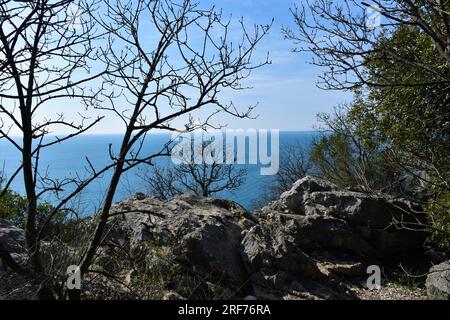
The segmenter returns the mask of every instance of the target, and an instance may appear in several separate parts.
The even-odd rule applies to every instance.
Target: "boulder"
[[[259,271],[263,271],[267,273],[273,273],[282,270],[287,272],[293,276],[307,278],[321,278],[322,275],[315,262],[306,254],[301,250],[294,236],[290,234],[287,230],[269,222],[264,222],[259,225],[255,226],[248,231],[242,241],[242,254],[243,260],[248,272],[251,274]]]
[[[246,233],[242,243],[242,258],[249,274],[254,296],[261,300],[297,299],[308,300],[338,298],[343,297],[331,288],[325,286],[320,282],[326,282],[329,275],[320,268],[315,259],[304,252],[299,244],[298,239],[288,226],[276,223],[272,221],[263,221],[258,225],[253,227]]]
[[[23,229],[17,227],[11,223],[5,220],[0,219],[0,277],[1,273],[6,271],[6,266],[7,260],[12,259],[13,262],[19,263],[23,263],[26,259],[26,253],[24,247],[25,238]],[[7,259],[4,262],[3,259]]]
[[[450,300],[450,261],[448,261],[437,265],[433,266],[430,270],[426,280],[427,293],[430,299],[435,300]]]
[[[292,213],[300,214],[304,213],[304,204],[311,193],[316,192],[321,192],[338,190],[338,187],[330,182],[312,177],[308,176],[298,181],[293,185],[292,189],[282,194],[278,202],[282,204]]]
[[[11,223],[5,220],[0,219],[0,252],[0,265],[0,300],[13,300],[36,299],[36,293],[38,289],[36,286],[31,285],[29,279],[11,272],[7,272],[6,263],[2,261],[1,257],[4,253],[7,260],[12,259],[15,263],[24,264],[27,257],[24,248],[24,230],[15,226]]]
[[[427,234],[416,224],[425,223],[425,216],[418,207],[408,201],[400,199],[393,199],[386,196],[371,195],[362,193],[346,191],[334,191],[332,192],[315,192],[310,194],[304,203],[305,213],[313,225],[322,229],[321,235],[323,235],[321,242],[328,241],[335,241],[330,246],[349,250],[362,256],[392,259],[397,256],[402,257],[421,250]],[[307,233],[306,239],[313,240],[314,234]],[[334,234],[328,236],[322,233],[330,231]],[[361,243],[352,242],[360,238]]]
[[[297,238],[297,242],[301,248],[307,251],[316,250],[330,250],[342,253],[348,253],[366,258],[387,259],[399,258],[421,251],[426,236],[425,232],[411,230],[415,228],[422,231],[417,225],[426,221],[419,207],[404,199],[396,199],[387,195],[375,195],[349,191],[340,189],[332,183],[316,178],[306,177],[295,183],[290,191],[283,193],[279,200],[260,210],[256,215],[261,219],[274,220],[280,228],[290,228],[289,232]]]
[[[111,231],[111,237],[115,243],[119,243],[125,247],[129,246],[132,251],[137,251],[146,245],[170,248],[178,263],[187,266],[197,274],[204,276],[211,281],[224,282],[232,289],[240,289],[249,279],[240,255],[240,246],[243,231],[247,226],[255,224],[251,220],[246,218],[248,214],[244,208],[230,201],[209,198],[185,196],[181,196],[166,202],[153,197],[141,198],[135,198],[118,203],[113,207],[112,213],[116,217],[110,221]]]
[[[385,229],[392,225],[396,222],[400,223],[411,224],[424,221],[423,216],[415,213],[419,208],[407,201],[399,199],[393,199],[386,196],[381,196],[356,192],[344,191],[335,191],[333,192],[317,192],[311,193],[305,201],[305,210],[307,215],[311,215],[315,214],[322,215],[327,215],[346,220],[351,224],[357,226],[366,226],[375,229]]]
[[[384,192],[392,195],[398,198],[402,198],[413,199],[417,200],[421,202],[425,202],[429,199],[432,194],[432,189],[430,184],[431,178],[426,171],[418,171],[413,174],[411,173],[407,173],[401,176],[398,181],[397,181],[390,186],[385,189]]]
[[[0,248],[9,252],[10,253],[19,253],[23,252],[24,242],[25,237],[24,234],[24,230],[19,228],[15,226],[11,223],[5,220],[0,219]]]

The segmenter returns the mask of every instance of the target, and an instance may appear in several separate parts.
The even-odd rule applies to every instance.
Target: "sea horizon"
[[[49,148],[41,155],[40,168],[48,172],[53,179],[61,179],[69,175],[86,174],[86,156],[96,168],[100,168],[109,162],[108,147],[111,143],[112,147],[116,152],[121,142],[121,134],[83,134],[68,140],[61,144],[57,144]],[[214,196],[236,202],[249,210],[253,208],[256,201],[260,199],[267,192],[267,188],[275,182],[277,176],[261,176],[261,165],[235,165],[248,171],[245,182],[239,189],[232,191],[224,191]],[[103,176],[89,186],[80,196],[72,206],[76,206],[81,215],[91,215],[101,206],[107,185],[110,172],[106,172]],[[150,195],[147,188],[143,183],[141,177],[145,167],[140,167],[132,170],[124,175],[115,198],[116,202],[132,197],[136,193],[140,192]],[[280,131],[280,161],[283,157],[283,149],[290,145],[299,145],[303,148],[308,149],[316,137],[323,135],[322,131]],[[9,142],[0,140],[0,166],[8,177],[14,172],[20,162],[20,155]],[[158,151],[169,139],[170,132],[159,132],[149,136],[145,144],[145,152],[150,153]],[[23,195],[25,190],[21,176],[17,176],[11,186],[12,190]],[[163,157],[154,162],[161,167],[172,165],[168,157]],[[55,198],[44,198],[41,200],[51,203],[57,203]],[[59,135],[47,135],[48,139]]]
[[[245,129],[239,128],[229,128],[221,130],[215,130],[207,131],[208,133],[213,132],[217,132],[229,130],[242,130],[245,132],[248,130],[279,130],[280,133],[322,133],[331,132],[328,130],[282,130],[274,128],[266,129],[268,128],[249,128]],[[124,133],[115,133],[83,133],[76,135],[76,137],[89,136],[120,136]],[[166,132],[158,131],[148,133],[148,135],[172,134],[172,131],[164,131]],[[67,132],[65,133],[52,133],[46,134],[46,137],[52,137],[65,135],[70,134]],[[23,136],[19,134],[10,134],[9,136],[13,138],[20,138]],[[206,132],[203,130],[193,130],[192,132]]]

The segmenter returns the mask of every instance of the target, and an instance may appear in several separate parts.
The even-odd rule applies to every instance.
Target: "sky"
[[[290,10],[294,3],[292,0],[198,0],[200,7],[222,9],[224,17],[232,16],[231,21],[237,25],[238,20],[242,17],[249,28],[255,24],[268,24],[274,19],[273,25],[270,32],[262,41],[257,48],[255,59],[265,59],[267,52],[272,63],[254,71],[245,84],[251,86],[251,89],[226,94],[224,98],[231,100],[240,110],[244,110],[248,107],[257,104],[257,107],[253,113],[256,119],[238,119],[228,115],[220,115],[216,117],[215,124],[226,124],[229,129],[278,129],[284,131],[305,131],[314,130],[317,126],[317,113],[331,112],[334,106],[352,99],[349,93],[321,90],[315,85],[322,70],[308,63],[309,57],[304,54],[292,52],[294,45],[291,41],[285,40],[282,31],[282,26],[295,28]],[[91,129],[88,133],[93,134],[110,134],[123,132],[123,126],[118,118],[108,117]],[[65,101],[66,120],[76,119],[78,107]],[[49,106],[40,117],[47,118],[47,114],[57,114],[61,109],[62,103],[56,103]],[[183,118],[174,125],[182,127]],[[208,109],[201,117],[207,117]],[[147,37],[153,37],[150,32]],[[51,132],[57,135],[61,132]]]
[[[262,42],[258,50],[263,53],[268,51],[272,64],[257,70],[252,74],[249,82],[253,88],[247,91],[241,92],[232,100],[245,106],[254,103],[259,103],[255,113],[259,115],[257,119],[241,120],[232,119],[230,125],[234,128],[253,128],[278,129],[288,131],[306,131],[315,129],[317,125],[317,114],[323,112],[331,112],[334,106],[352,99],[349,93],[321,90],[315,86],[321,71],[319,68],[308,63],[310,57],[305,54],[291,52],[294,46],[292,42],[283,38],[282,27],[288,27],[295,28],[292,15],[289,9],[296,3],[290,0],[221,0],[215,1],[201,0],[199,2],[208,5],[213,3],[235,18],[243,17],[248,24],[268,24],[273,17],[274,21],[270,34]]]
[[[229,129],[278,129],[284,131],[309,131],[317,128],[317,114],[323,112],[331,112],[334,106],[352,99],[349,93],[322,90],[316,87],[316,83],[321,70],[308,63],[310,57],[303,54],[292,52],[294,45],[291,41],[285,40],[282,31],[282,27],[295,27],[290,9],[296,2],[289,0],[198,0],[200,7],[207,8],[214,6],[216,10],[221,9],[225,18],[231,16],[231,22],[237,24],[239,19],[243,18],[246,26],[251,27],[255,24],[268,24],[274,19],[273,25],[270,32],[260,43],[255,56],[255,62],[259,58],[263,61],[268,53],[272,63],[254,71],[246,83],[251,89],[231,93],[225,97],[226,101],[231,100],[240,110],[244,110],[248,107],[257,104],[257,108],[252,112],[256,119],[240,119],[224,114],[215,117],[214,124],[226,125]],[[121,132],[121,126],[117,119],[109,118],[92,129],[89,133],[105,134]],[[185,119],[175,120],[175,126],[182,127]],[[206,109],[199,117],[205,117],[210,110]]]

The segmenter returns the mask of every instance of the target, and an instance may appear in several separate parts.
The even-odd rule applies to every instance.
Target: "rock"
[[[176,301],[185,300],[185,298],[180,295],[176,292],[172,291],[168,291],[164,293],[162,298],[161,300],[167,301],[171,301],[178,300]]]
[[[4,261],[0,257],[0,300],[33,300],[37,298],[37,293],[39,288],[31,284],[28,278],[9,271]],[[0,249],[7,253],[7,260],[12,259],[16,263],[20,265],[25,265],[27,258],[26,252],[24,248],[24,230],[15,226],[11,223],[5,220],[0,219]]]
[[[347,278],[364,278],[367,263],[385,261],[390,263],[401,261],[403,257],[422,252],[426,233],[406,230],[399,223],[405,224],[411,228],[416,222],[424,222],[425,217],[410,201],[379,195],[373,195],[343,190],[328,182],[310,177],[306,177],[295,183],[292,189],[282,195],[280,199],[255,213],[259,223],[246,231],[242,243],[242,257],[251,280],[255,296],[259,299],[286,299],[286,292],[292,297],[303,299],[323,299],[348,298],[347,290],[340,286],[340,280]]]
[[[24,244],[24,230],[17,227],[5,220],[0,219],[0,247],[7,251],[11,253],[19,253],[23,252]]]
[[[260,300],[313,300],[336,299],[346,299],[346,296],[335,291],[332,285],[306,278],[297,278],[283,271],[278,271],[272,274],[267,274],[263,271],[252,274],[251,279],[253,285],[254,295]]]
[[[292,189],[282,194],[279,201],[292,213],[301,214],[304,212],[304,204],[309,195],[314,192],[319,192],[339,190],[337,186],[327,181],[311,177],[306,177],[296,182],[293,186]]]
[[[297,215],[287,218],[282,215],[273,214],[268,216],[269,220],[262,220],[259,225],[253,227],[246,233],[242,243],[242,257],[250,277],[254,294],[260,300],[287,299],[314,299],[345,298],[345,296],[333,290],[332,276],[318,264],[315,258],[307,254],[304,250],[302,239],[298,234],[296,219],[306,218]],[[324,282],[329,284],[323,286]]]
[[[358,261],[341,261],[334,259],[330,260],[329,258],[324,261],[320,261],[319,267],[323,273],[328,274],[333,274],[345,277],[355,278],[356,277],[361,277],[366,275],[366,269],[364,266],[364,264]]]
[[[375,229],[384,229],[390,226],[395,221],[406,223],[415,223],[424,219],[418,220],[420,216],[411,210],[415,208],[411,203],[403,200],[396,199],[396,200],[385,197],[355,192],[345,191],[336,191],[332,192],[317,192],[311,193],[305,201],[305,208],[307,216],[315,214],[322,215],[328,215],[345,220],[353,225],[369,227]]]
[[[242,242],[242,255],[244,263],[249,273],[253,273],[261,271],[273,272],[279,270],[283,270],[295,276],[302,277],[317,278],[321,278],[322,274],[312,259],[301,250],[295,238],[284,229],[266,222],[252,228],[245,236]]]
[[[311,225],[321,228],[322,232],[332,232],[333,236],[323,235],[321,243],[327,238],[335,243],[331,246],[349,250],[362,256],[384,258],[400,257],[421,251],[426,235],[416,224],[425,222],[425,215],[419,209],[409,202],[404,200],[347,191],[335,191],[331,192],[312,192],[305,201],[304,207],[306,216],[313,221],[319,219]],[[313,241],[314,235],[308,232],[307,240]],[[361,239],[359,244],[353,241]],[[418,231],[412,230],[416,228]]]
[[[2,272],[5,272],[7,268],[8,260],[10,260],[14,263],[21,265],[26,263],[27,257],[25,247],[25,241],[24,230],[15,226],[11,223],[5,220],[0,219],[0,277]],[[2,262],[2,255],[6,260]]]
[[[366,258],[387,260],[400,259],[409,255],[420,253],[426,236],[425,232],[417,232],[410,229],[416,228],[422,231],[420,227],[416,227],[417,223],[425,222],[426,218],[421,209],[409,201],[382,195],[371,195],[363,193],[341,190],[336,186],[326,181],[310,177],[306,177],[296,182],[291,190],[283,194],[280,199],[256,213],[258,218],[263,219],[277,223],[280,228],[288,228],[290,233],[297,238],[297,242],[305,251],[320,250],[331,250],[340,253],[348,253]]]
[[[414,199],[421,202],[426,202],[432,194],[432,189],[430,183],[431,179],[426,171],[419,171],[414,174],[407,173],[402,176],[399,180],[392,185],[385,189],[384,192],[392,195],[398,198]]]
[[[283,228],[288,227],[295,236],[297,245],[307,252],[327,250],[337,253],[346,254],[350,254],[361,257],[372,257],[377,255],[376,248],[359,234],[344,220],[328,216],[316,215],[310,215],[303,217],[285,217],[281,216],[279,220]]]
[[[111,234],[112,239],[123,246],[129,246],[132,250],[137,251],[146,245],[171,248],[177,261],[213,282],[224,282],[231,289],[240,290],[249,279],[240,255],[240,244],[245,226],[254,225],[254,222],[245,217],[249,214],[242,207],[230,201],[199,197],[181,196],[165,202],[153,197],[149,197],[140,200],[136,198],[124,201],[115,205],[111,212],[117,216],[110,221],[109,225],[113,226]],[[121,215],[123,211],[132,212]]]
[[[143,200],[147,198],[147,194],[146,196],[145,194],[141,192],[137,192],[137,194],[136,192],[133,198],[137,200]]]
[[[431,268],[427,277],[426,284],[427,292],[429,299],[436,300],[450,300],[450,261],[449,261],[436,265]]]

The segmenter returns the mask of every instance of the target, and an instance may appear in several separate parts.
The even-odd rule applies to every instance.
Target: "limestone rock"
[[[285,205],[287,209],[294,213],[300,214],[303,213],[304,208],[303,205],[309,195],[314,192],[319,192],[339,190],[337,186],[329,182],[324,180],[311,177],[306,177],[296,182],[293,186],[292,189],[282,194],[279,201]]]
[[[11,253],[17,253],[22,252],[24,244],[24,230],[17,227],[5,220],[0,219],[0,247],[7,251]]]
[[[426,284],[427,292],[430,299],[437,300],[450,300],[450,261],[448,261],[435,266],[431,268],[427,277]]]
[[[246,218],[247,213],[245,209],[230,201],[197,197],[181,196],[167,202],[151,197],[143,199],[135,198],[116,204],[112,211],[117,217],[108,223],[114,228],[111,233],[114,241],[131,246],[132,249],[141,247],[144,243],[151,243],[158,246],[170,247],[175,251],[176,259],[183,264],[191,266],[198,272],[218,281],[227,282],[231,288],[240,288],[248,279],[240,254],[241,235],[246,225],[255,225],[252,221]],[[121,212],[128,212],[122,216]]]

